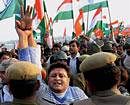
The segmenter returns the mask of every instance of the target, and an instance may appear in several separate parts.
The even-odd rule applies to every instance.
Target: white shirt
[[[76,63],[77,65],[76,61],[77,63],[76,58],[80,56],[80,54],[78,52],[74,58],[73,58],[70,56],[69,55],[70,61],[69,66],[71,70],[72,75],[76,75],[77,73],[77,67]]]

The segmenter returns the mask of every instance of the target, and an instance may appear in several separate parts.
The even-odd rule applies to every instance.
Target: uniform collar
[[[35,100],[30,100],[18,99],[15,98],[13,101],[13,104],[18,105],[38,105]]]
[[[95,96],[103,97],[116,95],[121,95],[120,91],[117,89],[109,89],[111,90],[99,91],[95,92],[94,95]]]

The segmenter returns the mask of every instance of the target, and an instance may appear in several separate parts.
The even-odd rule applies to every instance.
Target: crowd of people
[[[110,39],[111,38],[93,39],[81,34],[80,41],[76,40],[72,40],[68,43],[60,44],[62,43],[54,43],[53,48],[51,49],[45,45],[36,43],[33,36],[32,23],[35,16],[32,17],[32,7],[28,6],[26,12],[21,5],[21,19],[16,21],[16,30],[19,38],[18,43],[18,48],[9,51],[1,46],[0,59],[0,104],[5,105],[81,105],[130,105],[130,45],[129,38],[125,38],[121,36],[116,38],[116,42]]]

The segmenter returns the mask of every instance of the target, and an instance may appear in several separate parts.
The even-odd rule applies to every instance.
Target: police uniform
[[[29,62],[24,61],[21,61],[17,62],[13,64],[7,68],[7,73],[6,71],[7,78],[9,81],[12,80],[26,80],[24,81],[29,80],[37,80],[37,77],[40,73],[37,66]],[[7,103],[2,103],[2,105],[39,105],[37,104],[35,99],[30,100],[24,99],[16,99],[14,96],[13,102]]]
[[[95,93],[91,96],[89,100],[82,100],[73,104],[74,105],[130,105],[130,97],[124,96],[122,95],[118,89],[109,89],[111,90],[107,89],[109,90],[99,91],[95,91]],[[116,59],[117,58],[115,54],[105,52],[102,52],[94,54],[89,57],[88,57],[81,63],[80,68],[81,71],[84,72],[95,70],[103,67],[107,65],[107,64],[111,64],[114,63],[114,62]]]

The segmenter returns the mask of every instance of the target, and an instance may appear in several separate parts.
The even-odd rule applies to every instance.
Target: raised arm
[[[31,60],[28,47],[29,46],[28,39],[29,41],[29,37],[33,37],[32,26],[32,22],[35,17],[34,15],[33,17],[31,16],[32,12],[32,7],[28,6],[26,11],[24,13],[23,5],[21,5],[21,16],[20,20],[17,20],[16,23],[16,30],[18,34],[19,40],[19,47],[18,45],[19,51],[19,60],[30,61],[31,61]]]

